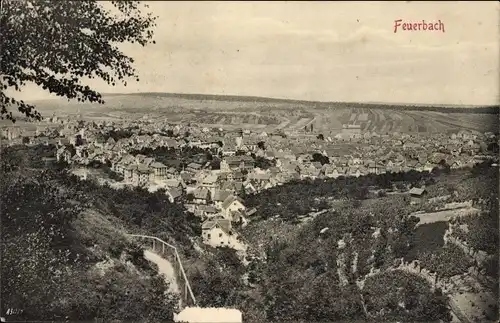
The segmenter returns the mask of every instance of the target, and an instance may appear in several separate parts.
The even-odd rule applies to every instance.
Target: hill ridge
[[[464,104],[420,103],[388,102],[366,101],[351,102],[349,101],[331,101],[305,100],[286,98],[271,97],[257,96],[221,94],[182,93],[168,92],[137,92],[135,93],[102,93],[102,97],[133,96],[149,96],[174,97],[195,100],[235,101],[252,102],[259,102],[299,104],[316,105],[324,106],[325,105],[343,105],[355,106],[359,105],[368,106],[389,106],[387,107],[398,106],[404,108],[423,108],[427,107],[444,108],[459,108],[466,109],[489,108],[499,108],[500,105],[496,104],[489,104],[480,105]]]

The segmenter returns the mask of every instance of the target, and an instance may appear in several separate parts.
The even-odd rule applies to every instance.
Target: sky
[[[262,96],[306,100],[329,101],[456,104],[499,104],[500,78],[500,5],[497,1],[481,2],[201,2],[181,2],[148,2],[151,11],[159,16],[155,33],[156,44],[145,47],[126,45],[122,46],[124,52],[134,58],[140,81],[130,81],[127,86],[110,87],[103,82],[87,82],[101,93],[167,92]],[[444,25],[445,31],[394,31],[394,22],[397,18],[407,22],[434,22],[440,20]],[[52,96],[33,86],[28,86],[18,97],[27,100],[52,98]]]

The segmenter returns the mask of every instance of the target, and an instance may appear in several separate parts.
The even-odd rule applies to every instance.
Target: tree
[[[23,86],[29,83],[34,83],[43,89],[59,96],[84,102],[93,102],[104,103],[101,94],[83,83],[89,79],[101,79],[113,87],[118,81],[127,86],[127,79],[132,78],[139,80],[133,65],[134,60],[123,53],[116,44],[123,43],[137,43],[143,46],[154,42],[152,38],[156,17],[150,13],[144,14],[139,1],[110,1],[117,14],[106,8],[102,1],[68,1],[42,0],[26,1],[3,0],[0,16],[0,29],[2,33],[0,40],[1,55],[0,86],[0,117],[16,122],[10,109],[15,106],[21,113],[29,118],[40,119],[41,115],[34,106],[8,96],[4,90],[10,89],[20,91]]]
[[[487,146],[487,150],[494,153],[498,153],[499,151],[499,146],[497,142],[493,142],[491,143]]]
[[[83,140],[80,134],[78,134],[76,135],[75,146],[82,146],[83,144]]]
[[[317,137],[317,139],[321,140],[325,140],[324,137],[324,135],[323,134],[319,134]]]
[[[263,141],[259,141],[257,144],[258,148],[262,150],[263,150],[267,149],[265,147],[265,142]]]
[[[329,159],[328,157],[323,155],[319,153],[313,153],[312,158],[313,162],[319,162],[323,165],[325,164],[329,164]]]

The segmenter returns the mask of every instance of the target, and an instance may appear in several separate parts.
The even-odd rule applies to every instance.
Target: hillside
[[[393,132],[416,133],[445,132],[466,129],[481,131],[498,131],[498,118],[492,118],[492,115],[498,115],[499,107],[427,106],[368,103],[316,102],[250,97],[157,93],[142,93],[140,94],[116,94],[104,96],[106,103],[102,105],[54,100],[50,100],[34,102],[45,116],[51,116],[53,112],[59,115],[74,115],[81,114],[83,118],[109,120],[151,118],[176,123],[193,123],[210,126],[228,128],[243,128],[270,132],[278,130],[296,131],[313,124],[317,133],[333,134],[338,133],[344,124],[356,124],[366,131],[374,131],[380,133]]]
[[[447,322],[449,318],[445,299],[438,288],[433,292],[430,284],[415,274],[402,270],[390,271],[396,260],[402,258],[408,262],[419,260],[424,267],[437,274],[444,281],[467,273],[475,261],[461,249],[452,244],[445,245],[443,236],[449,224],[438,220],[417,226],[420,218],[413,213],[420,208],[410,205],[408,196],[397,194],[371,196],[367,190],[378,186],[376,178],[360,177],[347,183],[340,180],[299,181],[290,183],[247,198],[246,204],[258,210],[251,222],[242,231],[256,257],[251,263],[252,273],[250,278],[254,288],[255,313],[264,308],[266,318],[279,320],[285,318],[301,321],[350,320],[362,320],[369,316],[374,321],[432,322],[441,319]],[[498,170],[490,167],[454,172],[450,174],[408,175],[403,181],[418,186],[426,184],[429,199],[454,192],[453,201],[481,200],[485,214],[461,220],[468,225],[468,232],[459,237],[476,250],[496,255],[495,247],[498,243]],[[498,260],[482,264],[480,271],[492,281],[498,278]],[[328,210],[314,217],[306,215],[319,209]],[[498,288],[490,285],[491,292],[497,296]],[[427,203],[430,210],[439,205]],[[390,182],[398,183],[395,176]],[[327,298],[328,302],[317,302]]]
[[[126,233],[139,231],[133,219],[127,218],[126,208],[135,213],[132,204],[138,200],[126,196],[127,204],[116,196],[109,196],[109,191],[99,191],[98,187],[77,186],[77,179],[69,175],[58,165],[49,169],[40,160],[42,151],[31,151],[23,147],[3,149],[0,170],[2,198],[1,204],[2,224],[2,300],[1,309],[4,314],[9,308],[23,310],[17,317],[10,316],[8,320],[31,321],[84,321],[98,319],[108,322],[117,320],[141,322],[170,321],[177,304],[176,296],[163,294],[168,287],[163,278],[157,275],[156,270],[144,259],[141,247],[126,237]],[[164,208],[175,209],[159,202],[150,204],[164,214]],[[114,216],[107,208],[119,209],[122,216]],[[153,219],[143,216],[143,220],[159,227]],[[183,234],[168,234],[172,241]],[[37,150],[50,149],[42,146]],[[143,205],[137,206],[147,212]],[[147,223],[142,223],[143,228],[147,228]]]

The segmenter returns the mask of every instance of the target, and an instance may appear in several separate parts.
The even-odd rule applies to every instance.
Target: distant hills
[[[189,100],[204,101],[248,102],[274,104],[272,103],[299,105],[309,106],[319,108],[357,108],[380,109],[401,109],[442,112],[453,113],[498,113],[500,105],[462,105],[430,104],[395,103],[379,102],[354,102],[326,101],[313,101],[253,96],[221,95],[181,93],[153,92],[142,92],[140,93],[113,93],[103,94],[103,98],[130,96],[148,97],[177,98]]]

